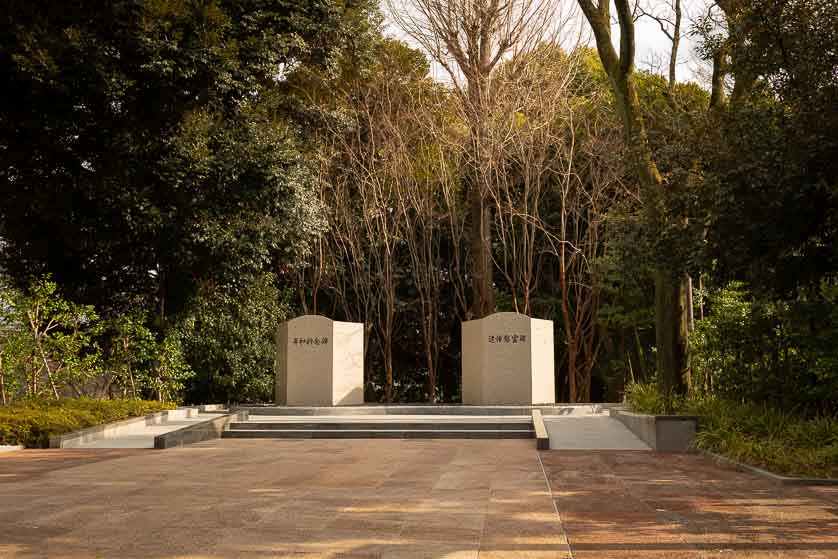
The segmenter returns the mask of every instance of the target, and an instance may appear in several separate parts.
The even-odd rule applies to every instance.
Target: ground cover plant
[[[663,398],[654,384],[633,384],[628,392],[627,400],[632,410],[643,413],[698,415],[699,427],[695,444],[697,449],[720,454],[737,461],[784,475],[809,477],[838,478],[838,416],[823,414],[808,416],[773,408],[764,403],[738,402],[714,396],[703,396],[680,398]]]
[[[50,437],[97,425],[144,415],[177,407],[175,403],[134,399],[100,400],[89,398],[65,399],[23,399],[5,406],[0,406],[0,445],[23,445],[27,447],[47,447]]]

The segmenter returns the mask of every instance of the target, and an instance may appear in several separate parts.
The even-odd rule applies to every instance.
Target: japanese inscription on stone
[[[504,335],[488,335],[488,343],[494,343],[492,344],[503,343],[510,344],[527,343],[527,334],[506,334]]]
[[[309,337],[305,338],[301,337],[294,337],[291,342],[295,345],[313,345],[315,346],[328,345],[329,341],[329,337]]]

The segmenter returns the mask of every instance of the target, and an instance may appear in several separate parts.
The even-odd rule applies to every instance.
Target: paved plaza
[[[220,440],[172,450],[98,449],[27,450],[0,454],[0,558],[101,558],[198,559],[275,557],[316,558],[642,558],[793,558],[838,559],[838,488],[784,488],[751,475],[723,469],[698,455],[661,455],[646,451],[533,450],[533,440]]]

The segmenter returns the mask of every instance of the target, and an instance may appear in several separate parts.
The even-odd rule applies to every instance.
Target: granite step
[[[337,417],[381,415],[397,416],[408,415],[459,416],[491,416],[495,417],[530,416],[533,409],[540,409],[544,415],[571,415],[608,414],[607,409],[610,405],[591,404],[581,405],[550,404],[544,405],[495,405],[423,404],[368,404],[353,406],[282,406],[274,405],[252,406],[236,406],[235,410],[247,411],[250,416],[333,416]]]
[[[290,439],[372,439],[376,438],[399,439],[530,439],[535,437],[534,431],[530,429],[453,429],[449,428],[444,430],[430,429],[299,429],[233,429],[222,432],[222,438],[231,438],[244,439],[251,438]]]
[[[230,430],[320,430],[393,431],[426,430],[430,431],[453,430],[495,430],[532,431],[533,427],[531,422],[438,422],[391,421],[387,422],[352,421],[338,422],[298,422],[294,421],[282,422],[269,422],[250,421],[246,422],[235,422],[230,425]]]

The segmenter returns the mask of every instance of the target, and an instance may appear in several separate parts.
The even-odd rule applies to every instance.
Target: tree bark
[[[478,178],[470,188],[470,206],[471,228],[469,232],[470,240],[470,254],[472,263],[471,270],[472,276],[471,280],[472,292],[471,319],[486,317],[494,311],[495,301],[492,278],[491,239],[491,209],[488,205],[481,182]]]
[[[682,394],[685,389],[685,378],[688,368],[688,352],[685,313],[685,299],[682,287],[684,282],[679,278],[675,277],[667,270],[655,270],[656,329],[657,365],[658,377],[661,393],[665,395]]]
[[[3,367],[3,357],[1,352],[0,355],[0,395],[2,398],[2,403],[4,406],[7,402],[5,383],[5,373]]]
[[[573,318],[571,315],[569,303],[569,291],[567,283],[567,277],[565,253],[565,245],[563,242],[560,249],[559,264],[559,279],[561,294],[561,306],[565,332],[565,336],[568,348],[567,372],[570,403],[576,403],[578,398],[577,375],[577,366],[576,359],[578,350],[576,342],[576,336],[572,326],[573,322]]]
[[[48,379],[50,384],[55,398],[59,400],[59,396],[48,361],[44,350],[39,340],[37,345],[43,364],[46,370]]]
[[[736,48],[730,49],[731,61],[730,70],[734,78],[734,86],[729,100],[733,105],[738,104],[749,96],[757,79],[755,74],[738,60]],[[747,30],[742,21],[743,3],[733,0],[716,0],[716,4],[721,8],[727,21],[729,39],[734,42],[743,40],[747,35]],[[714,78],[715,76],[715,58],[714,60]]]
[[[489,186],[483,175],[490,166],[486,152],[486,139],[485,120],[486,116],[485,97],[489,74],[478,73],[468,78],[468,109],[472,115],[471,141],[473,167],[468,175],[471,181],[469,187],[471,228],[469,232],[470,240],[472,301],[471,310],[472,319],[482,318],[494,312],[495,302],[493,285],[492,238],[491,207],[489,203]],[[487,52],[480,52],[480,68],[488,67]]]
[[[675,16],[673,32],[671,38],[672,46],[669,63],[669,85],[670,91],[673,89],[676,83],[676,78],[677,58],[680,42],[682,15],[681,0],[674,0],[674,14]]]
[[[711,110],[718,109],[724,105],[726,97],[724,84],[725,74],[725,54],[724,50],[720,48],[713,54],[713,68],[711,86],[711,96],[709,106]]]
[[[649,224],[655,227],[665,223],[666,218],[661,201],[663,193],[663,180],[656,165],[649,143],[634,79],[634,63],[635,41],[633,12],[628,0],[615,0],[620,28],[620,54],[616,52],[611,40],[610,0],[600,0],[596,5],[590,0],[577,0],[593,30],[600,58],[609,77],[615,97],[617,108],[623,124],[625,143],[639,179]],[[667,395],[684,392],[683,376],[687,369],[688,348],[684,317],[685,313],[683,286],[680,274],[661,266],[654,271],[655,285],[655,314],[658,380],[662,394]]]

